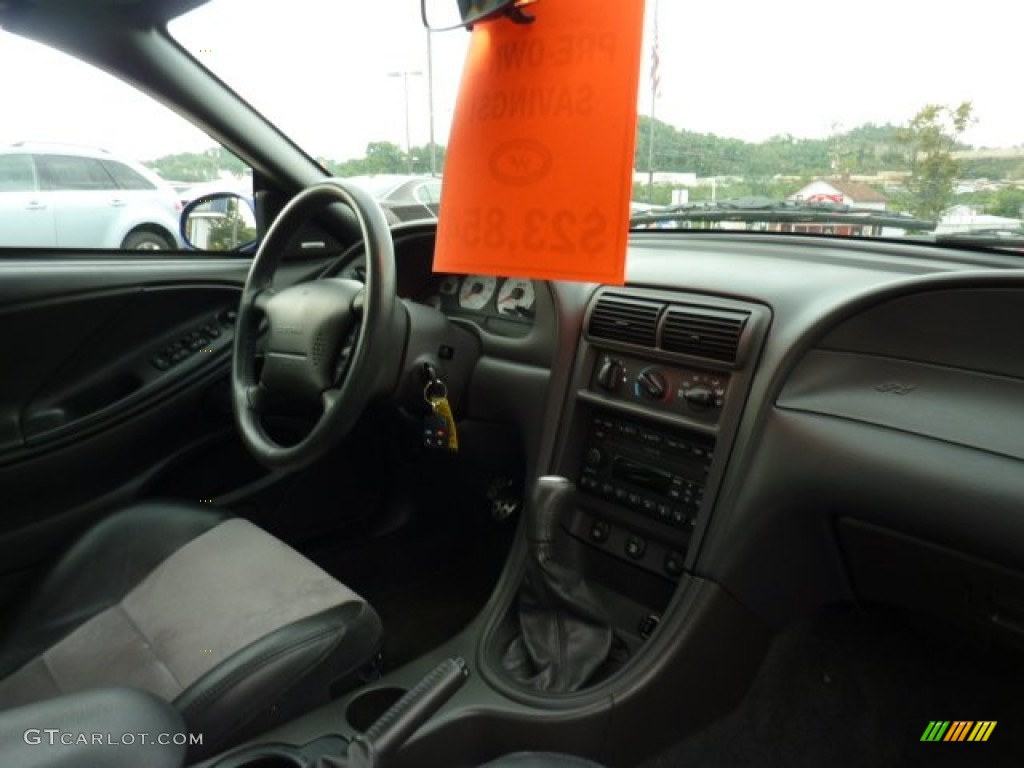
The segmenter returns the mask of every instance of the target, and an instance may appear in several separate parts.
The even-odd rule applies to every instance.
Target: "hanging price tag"
[[[590,0],[540,0],[528,7],[534,23],[518,25],[502,18],[474,26],[446,156],[434,271],[623,283],[633,169],[644,3],[634,0],[597,4]]]

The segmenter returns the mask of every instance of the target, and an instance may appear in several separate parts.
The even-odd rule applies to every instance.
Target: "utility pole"
[[[426,31],[427,39],[427,54],[428,102],[429,136],[430,171],[431,177],[436,177],[437,166],[435,134],[434,101],[434,85],[433,68],[432,45],[432,30],[428,28]]]
[[[418,71],[403,70],[386,73],[388,77],[399,77],[403,79],[404,97],[405,137],[406,158],[407,172],[412,175],[411,138],[410,123],[409,76],[423,76],[422,71]]]
[[[653,11],[653,21],[651,75],[651,101],[648,146],[648,203],[654,203],[654,171],[653,167],[655,135],[655,123],[656,101],[658,96],[660,76],[659,70],[660,58],[658,35],[658,0],[655,0]]]

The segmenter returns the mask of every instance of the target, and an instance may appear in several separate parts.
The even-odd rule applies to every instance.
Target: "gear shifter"
[[[532,490],[526,511],[526,533],[529,547],[527,563],[516,606],[518,632],[507,646],[502,659],[502,666],[509,675],[522,684],[546,692],[572,692],[584,687],[607,659],[612,646],[612,631],[610,621],[579,573],[554,561],[554,539],[562,516],[571,509],[575,498],[575,487],[566,477],[546,476],[538,479]]]

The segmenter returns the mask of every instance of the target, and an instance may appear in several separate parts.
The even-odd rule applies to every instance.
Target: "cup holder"
[[[353,699],[349,703],[346,709],[346,719],[355,731],[364,732],[383,714],[406,693],[406,689],[398,687],[380,687],[361,692]]]
[[[250,748],[229,756],[215,764],[213,768],[305,768],[309,763],[307,758],[299,751],[293,747],[285,745],[274,745],[268,744]]]

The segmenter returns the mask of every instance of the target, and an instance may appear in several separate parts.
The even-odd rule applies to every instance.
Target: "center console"
[[[644,638],[657,625],[679,582],[693,567],[709,520],[770,317],[768,309],[761,305],[716,297],[630,288],[601,288],[588,308],[558,453],[557,472],[575,481],[579,492],[574,511],[563,523],[572,557],[585,575],[607,590],[609,603],[618,606],[622,632]]]

